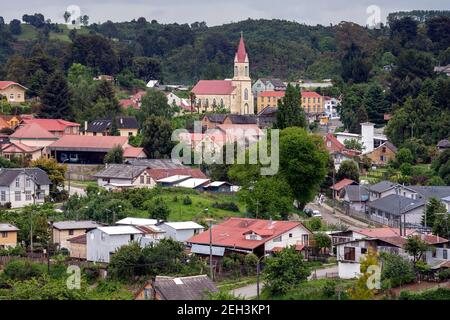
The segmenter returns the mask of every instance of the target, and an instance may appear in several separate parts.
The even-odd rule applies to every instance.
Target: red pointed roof
[[[241,36],[239,45],[238,50],[236,54],[237,62],[240,63],[245,63],[246,61],[247,54],[244,40],[243,35],[242,33]]]
[[[0,90],[3,90],[13,85],[16,85],[21,87],[26,90],[27,90],[27,88],[20,84],[12,81],[0,81]]]

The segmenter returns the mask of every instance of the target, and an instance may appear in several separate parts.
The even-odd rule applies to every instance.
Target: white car
[[[311,216],[316,217],[317,217],[321,218],[322,216],[323,215],[319,212],[321,211],[315,210],[313,211],[313,215]]]

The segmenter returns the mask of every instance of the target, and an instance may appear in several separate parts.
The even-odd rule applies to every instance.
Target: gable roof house
[[[0,221],[0,249],[9,248],[13,248],[17,246],[17,234],[19,230],[17,227],[9,223],[1,223]]]
[[[273,221],[257,219],[239,218],[230,218],[224,222],[212,227],[212,237],[213,255],[217,257],[223,257],[225,252],[251,253],[261,256],[289,246],[296,246],[301,250],[309,245],[312,233],[299,222],[289,221]],[[191,252],[202,255],[209,255],[209,250],[210,236],[208,231],[199,234],[190,238],[187,242],[191,247]]]
[[[79,124],[61,119],[44,119],[28,117],[22,117],[21,125],[28,125],[35,124],[40,126],[40,127],[54,135],[56,137],[61,137],[65,135],[78,135],[80,126]]]
[[[160,228],[166,232],[166,237],[167,237],[179,242],[185,242],[192,237],[204,231],[205,228],[197,223],[190,221],[184,222],[165,222],[159,225]]]
[[[261,92],[270,91],[285,91],[287,87],[285,83],[279,79],[277,78],[260,78],[253,84],[252,89],[254,96],[257,97]]]
[[[113,124],[111,119],[104,119],[100,120],[95,120],[85,125],[83,135],[92,136],[98,136],[96,135],[106,136],[111,135],[111,131]],[[130,136],[137,136],[139,129],[139,125],[137,119],[134,117],[116,116],[115,120],[117,128],[121,136],[129,137]]]
[[[365,257],[369,249],[378,252],[386,252],[402,256],[408,259],[413,260],[404,249],[407,238],[414,236],[420,238],[429,244],[432,248],[426,252],[423,258],[426,263],[433,266],[438,266],[444,262],[448,263],[449,254],[450,252],[448,240],[435,235],[424,234],[414,229],[407,229],[406,236],[400,236],[400,230],[393,228],[376,228],[374,229],[365,229],[342,232],[340,233],[345,233],[346,238],[340,238],[344,241],[338,241],[332,240],[335,244],[338,263],[338,269],[339,277],[343,279],[351,279],[360,276],[360,261]]]
[[[11,208],[19,208],[36,203],[37,204],[41,204],[45,202],[45,197],[49,195],[49,188],[51,183],[46,172],[39,168],[0,168],[0,204],[4,206],[11,206]]]
[[[339,170],[341,164],[345,161],[354,160],[360,156],[361,152],[357,150],[353,150],[346,148],[344,144],[339,141],[333,134],[329,133],[324,137],[325,141],[325,145],[327,149],[333,158],[335,169]]]
[[[336,183],[332,186],[330,188],[333,192],[334,193],[334,197],[335,199],[339,199],[341,197],[339,197],[342,190],[347,186],[354,185],[358,185],[358,183],[353,180],[345,178],[340,181]]]
[[[103,226],[93,221],[59,221],[52,224],[53,243],[57,245],[59,249],[60,248],[67,248],[71,254],[70,239],[84,235],[89,231],[98,227]]]
[[[199,276],[194,276],[178,278],[166,277],[157,276],[154,282],[153,281],[149,281],[139,290],[135,296],[135,300],[201,300],[205,299],[208,293],[212,293],[219,292],[213,281],[206,275],[197,275]]]
[[[122,226],[100,227],[92,230],[87,233],[87,251],[86,255],[87,261],[105,263],[109,263],[111,256],[115,253],[117,249],[132,242],[136,242],[143,247],[150,245],[158,241],[164,237],[165,232],[161,229],[155,226],[135,226],[126,225]]]
[[[343,200],[346,205],[351,209],[356,211],[365,212],[366,210],[366,205],[369,200],[369,194],[368,190],[365,186],[359,185],[347,185],[340,191],[339,198]]]
[[[116,136],[95,136],[71,135],[67,135],[62,137],[47,148],[52,157],[56,159],[60,163],[67,161],[71,163],[84,164],[104,164],[104,158],[111,149],[118,146],[122,147],[124,151],[124,157],[127,158],[127,150],[130,149],[134,150],[134,148],[128,144],[128,137]],[[143,148],[135,157],[129,155],[129,159],[138,158],[146,158]]]
[[[11,143],[26,145],[26,146],[34,148],[44,148],[48,146],[58,140],[58,137],[53,134],[38,124],[36,123],[27,123],[19,126],[15,132],[8,137]]]
[[[147,166],[139,166],[124,164],[107,164],[104,169],[94,175],[97,180],[98,186],[111,190],[119,189],[120,190],[128,188],[144,188],[142,187],[150,188],[155,185],[147,171]]]
[[[8,102],[11,103],[21,103],[25,102],[25,96],[26,92],[28,89],[22,85],[18,83],[11,81],[0,81],[0,96],[2,96],[6,97]]]

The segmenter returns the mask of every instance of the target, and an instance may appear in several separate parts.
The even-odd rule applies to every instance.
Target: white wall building
[[[204,227],[194,222],[188,221],[190,222],[166,222],[158,226],[166,232],[166,237],[181,242],[186,242],[190,238],[204,231]]]
[[[150,245],[164,238],[164,231],[154,226],[150,227],[148,226],[144,227],[122,226],[113,226],[111,227],[103,227],[92,230],[87,233],[87,261],[109,263],[112,255],[121,247],[136,242],[140,244],[143,247]]]
[[[19,208],[36,203],[37,204],[41,204],[45,202],[45,197],[49,195],[49,188],[51,183],[46,172],[38,168],[0,168],[0,204],[4,206],[10,204],[12,208]]]

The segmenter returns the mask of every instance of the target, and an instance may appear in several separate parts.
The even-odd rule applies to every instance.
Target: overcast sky
[[[277,18],[296,21],[310,25],[320,24],[324,25],[335,24],[341,21],[352,21],[365,25],[368,18],[367,8],[372,5],[377,5],[380,9],[381,20],[384,21],[388,12],[418,9],[429,9],[450,10],[450,0],[444,0],[314,0],[211,0],[18,0],[10,1],[2,0],[0,15],[8,21],[14,18],[20,18],[25,13],[31,14],[37,12],[42,13],[54,22],[63,22],[63,14],[69,5],[76,5],[80,7],[83,14],[87,14],[90,18],[90,22],[103,22],[107,20],[118,21],[128,21],[142,16],[150,20],[154,19],[164,23],[176,22],[181,23],[191,23],[197,21],[206,21],[209,26],[238,21],[249,18]]]

